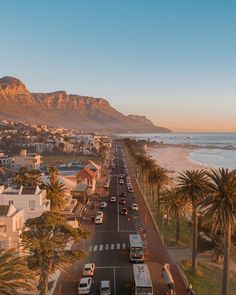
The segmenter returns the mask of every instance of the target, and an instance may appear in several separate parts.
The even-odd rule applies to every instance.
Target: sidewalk
[[[135,196],[136,195],[139,208],[142,213],[140,217],[147,230],[146,238],[147,244],[148,254],[146,258],[149,263],[157,262],[159,266],[155,273],[151,272],[155,282],[159,277],[158,273],[160,272],[162,268],[165,263],[169,263],[170,265],[171,273],[174,279],[175,283],[175,289],[177,295],[187,295],[188,293],[183,280],[178,269],[177,265],[173,262],[166,249],[163,245],[156,225],[153,219],[146,203],[140,191],[134,175],[133,175],[130,164],[126,154],[126,163],[127,163],[131,179],[133,186]],[[158,289],[158,295],[163,294],[163,289],[159,284]],[[162,287],[164,283],[162,279],[161,283]]]

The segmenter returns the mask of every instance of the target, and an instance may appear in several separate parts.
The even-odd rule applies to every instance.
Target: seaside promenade
[[[144,225],[146,229],[146,233],[145,237],[148,251],[147,251],[145,259],[150,268],[152,276],[154,282],[156,279],[156,271],[160,271],[165,263],[169,263],[170,267],[171,273],[175,282],[175,287],[176,295],[189,295],[188,290],[182,277],[179,271],[178,267],[176,263],[172,261],[171,257],[169,255],[167,250],[163,244],[156,224],[153,219],[149,209],[140,191],[134,175],[131,168],[127,154],[126,153],[125,157],[131,179],[133,186],[134,192],[136,196],[138,205],[140,209],[141,214],[140,215],[141,220]],[[152,270],[152,266],[157,263],[159,269]]]

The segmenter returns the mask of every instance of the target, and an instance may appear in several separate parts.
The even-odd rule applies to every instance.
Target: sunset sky
[[[150,118],[155,124],[168,127],[175,131],[221,131],[236,132],[236,0],[224,0],[103,0],[47,1],[12,0],[1,2],[0,33],[1,39],[0,54],[0,76],[10,75],[21,79],[32,92],[46,92],[63,89],[71,93],[107,98],[112,106],[126,114],[143,114]]]

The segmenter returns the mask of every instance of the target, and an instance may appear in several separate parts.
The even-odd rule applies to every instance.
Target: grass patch
[[[159,228],[159,230],[164,232],[164,242],[167,247],[191,247],[192,245],[192,227],[185,217],[181,217],[180,220],[180,240],[179,244],[177,244],[175,239],[176,231],[176,221],[174,218],[169,221],[169,224],[164,223],[164,226],[163,223],[163,218],[162,214],[158,212],[157,207],[158,206],[149,200],[148,202],[155,220]]]
[[[43,164],[48,165],[58,164],[63,163],[67,163],[70,161],[77,161],[81,163],[86,163],[89,161],[87,160],[101,161],[101,157],[97,156],[89,155],[80,155],[74,154],[76,155],[70,154],[52,154],[48,155],[42,155],[42,160]]]
[[[203,263],[199,264],[199,272],[196,276],[191,273],[191,262],[189,261],[182,261],[181,264],[189,283],[193,285],[193,290],[195,291],[196,295],[208,294],[213,295],[219,295],[221,290],[222,278],[222,270],[217,267],[213,265],[205,264]],[[233,276],[233,273],[230,279],[230,290],[229,295],[233,295],[236,294],[236,275],[235,272]]]

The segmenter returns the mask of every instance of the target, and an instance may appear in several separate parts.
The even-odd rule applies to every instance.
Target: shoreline
[[[201,148],[198,147],[177,145],[161,145],[163,146],[147,148],[146,153],[153,159],[154,159],[157,164],[158,165],[166,169],[167,169],[169,176],[175,180],[179,173],[186,171],[184,170],[206,169],[206,170],[215,169],[216,167],[205,165],[197,162],[190,159],[190,153],[196,150]]]

